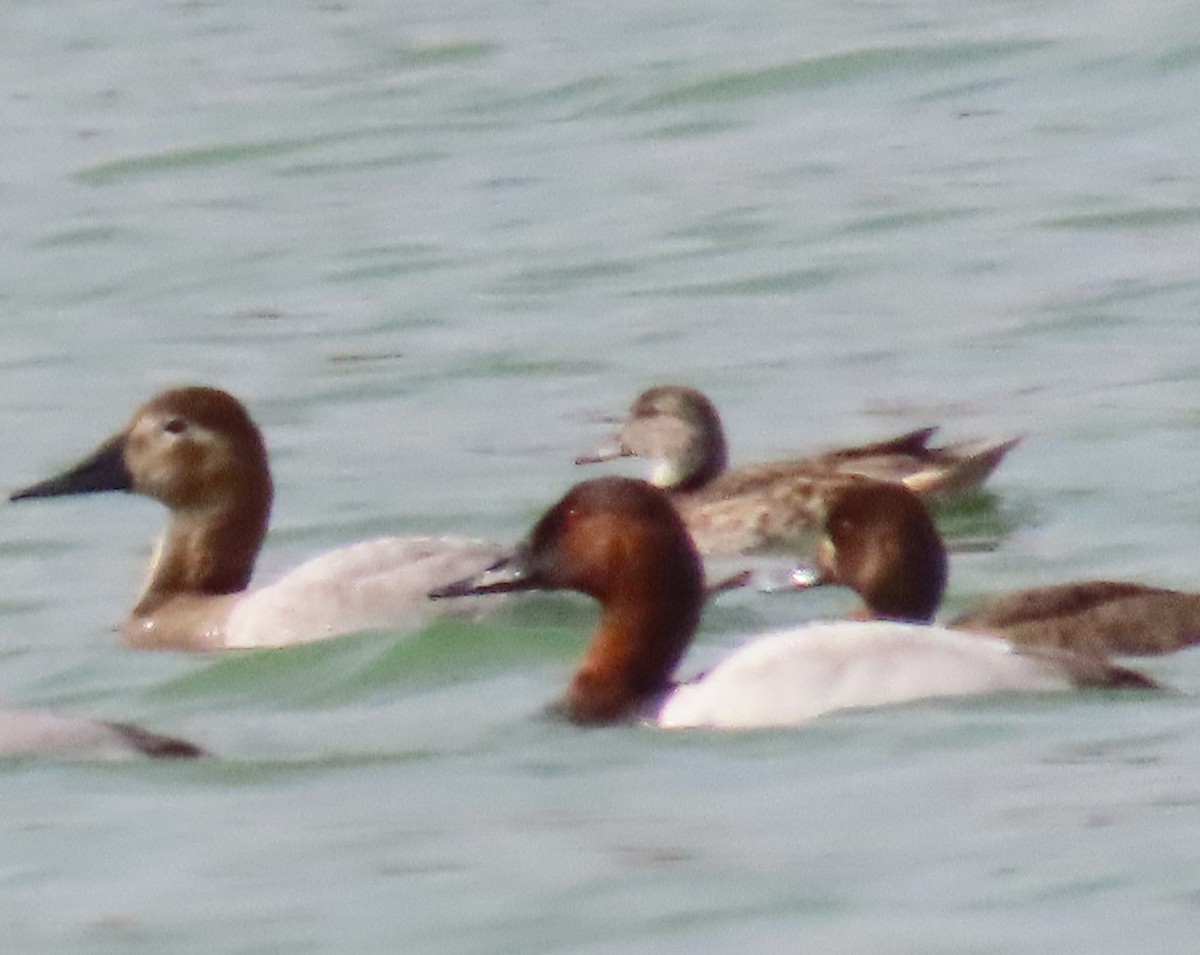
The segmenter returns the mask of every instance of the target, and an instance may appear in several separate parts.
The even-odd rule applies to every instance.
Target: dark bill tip
[[[514,556],[504,558],[483,572],[430,591],[427,596],[433,600],[534,589],[538,586],[526,567],[525,561],[520,553]]]
[[[752,585],[756,579],[754,569],[745,569],[722,578],[707,586],[706,593],[710,598],[722,593],[747,587]]]
[[[9,501],[111,491],[132,491],[132,478],[124,461],[124,443],[122,438],[115,438],[103,445],[92,455],[63,473],[14,492],[10,495]]]
[[[117,732],[122,739],[139,752],[152,758],[167,759],[195,759],[205,757],[209,755],[204,749],[186,740],[154,733],[132,724],[118,723],[109,723],[110,728]]]

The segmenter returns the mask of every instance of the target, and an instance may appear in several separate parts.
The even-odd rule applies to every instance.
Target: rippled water
[[[984,509],[944,515],[954,536],[987,546],[954,557],[951,603],[1000,587],[1104,574],[1193,587],[1199,534],[1200,224],[1200,13],[1189,3],[709,3],[363,2],[5,3],[1,66],[0,441],[10,488],[42,476],[86,451],[162,385],[210,381],[243,396],[269,436],[278,487],[275,527],[259,569],[266,578],[321,548],[375,534],[446,530],[512,540],[580,474],[569,462],[599,436],[594,414],[619,410],[648,383],[687,380],[714,395],[742,461],[939,422],[953,435],[1026,432]],[[1191,951],[1200,896],[1199,660],[1186,654],[1150,665],[1179,695],[987,701],[844,715],[800,731],[720,735],[627,729],[581,732],[536,718],[563,681],[594,614],[581,600],[533,598],[490,625],[441,624],[419,634],[375,634],[281,652],[208,659],[124,651],[112,629],[131,600],[162,513],[147,501],[108,497],[6,507],[0,527],[0,699],[142,722],[202,740],[222,757],[196,766],[5,761],[0,863],[0,933],[20,952],[709,952],[1065,952]],[[846,608],[844,597],[728,599],[707,618],[693,666],[712,659],[745,632]]]

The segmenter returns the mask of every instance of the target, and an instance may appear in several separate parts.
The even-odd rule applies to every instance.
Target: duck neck
[[[719,431],[705,435],[704,440],[699,440],[682,457],[670,463],[669,470],[664,470],[664,480],[658,480],[658,474],[652,483],[678,493],[688,493],[700,490],[721,475],[728,467],[728,452],[723,435]]]
[[[933,622],[943,594],[946,572],[944,552],[939,550],[924,561],[911,561],[905,564],[907,573],[883,581],[862,593],[865,600],[863,616],[875,619],[924,624]]]
[[[579,724],[604,724],[632,718],[653,698],[666,692],[672,684],[672,676],[697,627],[703,602],[703,578],[697,563],[692,574],[675,575],[675,581],[639,580],[637,589],[622,588],[619,598],[605,600],[600,622],[583,660],[575,674],[564,701],[569,718]]]
[[[935,613],[909,608],[886,610],[865,604],[850,618],[857,620],[889,621],[902,623],[929,624],[934,621]]]
[[[708,460],[701,462],[689,470],[684,471],[673,483],[665,484],[659,482],[656,475],[655,483],[659,486],[664,487],[671,492],[684,494],[700,490],[718,477],[725,469],[724,461],[718,462]]]
[[[266,533],[270,506],[269,495],[241,501],[238,506],[209,511],[176,513],[159,543],[149,568],[145,588],[133,612],[134,617],[150,613],[172,598],[182,595],[213,596],[240,592],[248,586],[258,552]]]

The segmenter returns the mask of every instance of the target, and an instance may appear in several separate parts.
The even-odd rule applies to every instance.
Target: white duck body
[[[121,626],[126,641],[137,648],[203,651],[234,648],[277,647],[372,629],[418,626],[436,612],[426,595],[433,588],[487,568],[507,552],[502,546],[450,537],[391,538],[368,541],[320,555],[268,587],[249,589],[252,574],[266,531],[274,492],[264,439],[248,412],[233,396],[211,387],[188,387],[164,391],[136,411],[126,426],[71,469],[11,494],[12,501],[111,491],[134,493],[156,500],[169,509],[169,523],[154,554],[143,591]],[[490,602],[477,600],[436,604],[438,614],[475,615]]]
[[[680,685],[670,694],[657,714],[656,723],[665,728],[703,727],[744,728],[798,725],[830,712],[939,698],[1000,692],[1060,690],[1074,685],[1070,675],[1056,660],[1022,654],[1006,641],[970,635],[940,627],[880,621],[822,623],[764,635],[739,648],[696,681]]]
[[[447,581],[482,572],[510,553],[512,548],[476,539],[441,537],[392,538],[367,540],[316,556],[271,584],[241,594],[231,608],[225,626],[224,646],[230,649],[272,647],[308,642],[360,631],[415,626],[438,616],[475,618],[493,608],[502,596],[479,596],[435,604],[426,594]]]
[[[624,478],[601,478],[576,485],[539,520],[512,559],[477,578],[462,580],[436,591],[438,598],[533,589],[581,591],[600,601],[601,615],[590,642],[556,711],[579,724],[596,725],[651,718],[661,727],[715,727],[731,729],[796,725],[837,710],[984,693],[1057,690],[1073,687],[1155,690],[1154,680],[1103,659],[1052,650],[1016,648],[1008,642],[929,625],[885,620],[826,623],[766,634],[736,651],[692,684],[676,684],[672,678],[696,631],[706,594],[702,564],[686,527],[665,493],[645,483]],[[879,504],[877,488],[900,497],[884,505],[913,504],[915,514],[929,518],[919,500],[905,487],[851,481],[832,502],[824,524],[862,521],[866,513],[850,504]],[[942,550],[920,570],[934,573],[940,598]],[[868,591],[877,604],[890,595],[887,580]]]

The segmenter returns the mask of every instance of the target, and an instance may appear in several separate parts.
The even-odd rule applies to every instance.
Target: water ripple
[[[345,134],[296,138],[286,138],[168,150],[163,152],[123,158],[87,167],[75,173],[76,182],[91,185],[111,185],[128,179],[192,169],[226,165],[245,161],[286,155],[344,140]]]
[[[1049,227],[1085,230],[1092,230],[1160,228],[1192,224],[1200,220],[1200,206],[1180,207],[1147,207],[1065,216],[1043,220],[1042,224]]]
[[[649,290],[638,294],[691,297],[754,295],[772,295],[777,293],[810,290],[827,286],[839,279],[843,274],[842,270],[833,268],[811,268],[755,274],[721,281],[689,284]]]
[[[935,71],[983,60],[1003,58],[1040,50],[1052,45],[1047,41],[1016,40],[1004,42],[950,44],[945,46],[868,48],[804,59],[782,65],[756,70],[730,72],[663,91],[641,99],[630,107],[630,112],[647,111],[696,104],[755,98],[806,89],[819,89],[897,73]]]

